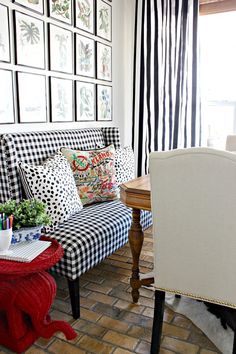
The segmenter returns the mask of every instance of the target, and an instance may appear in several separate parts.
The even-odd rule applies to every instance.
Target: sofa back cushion
[[[115,181],[115,150],[113,144],[104,148],[88,150],[87,151],[62,148],[61,152],[65,157],[69,163],[74,176],[75,181],[78,192],[83,205],[117,199],[118,195],[118,187]]]
[[[134,154],[133,150],[131,146],[125,146],[127,147],[117,149],[115,153],[115,166],[116,174],[115,179],[117,184],[119,185],[135,178],[135,163]]]
[[[21,163],[19,165],[19,172],[24,190],[28,199],[33,198],[41,201],[47,205],[46,210],[47,214],[51,217],[51,226],[49,230],[58,224],[62,223],[68,219],[72,215],[80,211],[83,207],[82,203],[78,194],[73,174],[69,164],[66,158],[60,154],[56,154],[46,160],[43,164],[35,166],[31,164]]]
[[[119,129],[115,127],[107,127],[103,128],[92,128],[68,130],[18,133],[6,134],[0,136],[0,162],[1,166],[0,175],[0,202],[4,202],[9,199],[15,199],[17,202],[21,200],[23,195],[23,191],[18,170],[18,164],[21,162],[39,165],[49,157],[59,150],[62,146],[74,149],[91,149],[108,145],[112,143],[116,149],[120,147]]]

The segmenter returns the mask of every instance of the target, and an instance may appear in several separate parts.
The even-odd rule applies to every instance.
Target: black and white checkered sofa
[[[128,241],[128,233],[131,223],[131,211],[118,200],[115,201],[100,203],[88,206],[55,229],[50,236],[58,240],[64,249],[64,257],[53,267],[53,271],[67,278],[71,301],[73,317],[77,319],[80,315],[79,284],[79,276],[96,265],[123,245]],[[60,147],[64,146],[76,149],[93,149],[97,147],[106,146],[113,143],[116,149],[120,147],[120,140],[118,128],[110,127],[105,128],[95,128],[57,131],[37,132],[16,133],[0,135],[0,203],[10,199],[21,200],[23,196],[23,192],[18,172],[18,162],[22,161],[26,163],[41,164],[44,160],[58,151]],[[142,224],[144,229],[151,224],[151,215],[147,212],[143,212],[142,217]]]

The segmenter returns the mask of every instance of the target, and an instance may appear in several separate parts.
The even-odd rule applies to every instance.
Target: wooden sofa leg
[[[151,343],[151,354],[158,354],[160,350],[161,339],[162,331],[163,318],[164,314],[165,298],[165,292],[157,290],[156,289],[155,293],[154,318],[153,319],[152,338]]]
[[[79,283],[79,278],[78,278],[74,280],[67,279],[68,283],[69,292],[70,296],[72,310],[72,314],[74,319],[78,319],[80,316],[80,302]]]

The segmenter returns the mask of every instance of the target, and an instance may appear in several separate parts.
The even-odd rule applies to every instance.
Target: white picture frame
[[[16,11],[15,14],[15,20],[16,42],[16,60],[17,64],[27,66],[43,69],[45,69],[45,49],[44,26],[44,22],[34,17],[27,15],[21,13]]]
[[[94,34],[94,0],[75,0],[75,5],[76,27],[80,29],[88,32]]]
[[[63,28],[57,26],[52,24],[49,25],[50,50],[49,54],[50,62],[50,70],[61,72],[69,73],[73,73],[73,45],[72,32]]]
[[[112,121],[112,87],[110,86],[101,85],[97,85],[97,120],[100,121]]]
[[[9,26],[9,22],[8,7],[4,5],[0,4],[0,61],[6,62],[10,62],[10,39],[9,37],[10,33]]]
[[[72,24],[72,0],[48,0],[49,5],[49,9],[50,17],[51,17],[60,21],[64,22],[68,24]]]
[[[95,44],[94,40],[81,35],[76,34],[76,74],[78,75],[85,76],[93,78],[95,77]]]
[[[97,79],[109,81],[113,80],[112,79],[112,49],[110,46],[97,42]]]
[[[2,70],[1,68],[0,73],[0,98],[1,96],[0,103],[0,124],[11,124],[15,123],[14,112],[13,88],[12,73],[12,72],[8,70]]]
[[[72,80],[50,77],[50,93],[51,101],[50,99],[51,111],[51,122],[73,122],[73,85]]]
[[[96,106],[96,101],[95,84],[86,82],[77,81],[76,84],[76,121],[95,121],[96,115],[95,104]]]
[[[97,36],[98,36],[109,41],[111,41],[112,37],[112,6],[107,3],[101,0],[97,0],[96,22],[97,26]]]
[[[33,10],[42,14],[44,13],[44,1],[42,0],[33,1],[27,0],[15,0],[15,3],[22,5],[25,7],[29,8]]]
[[[46,81],[45,76],[41,75],[28,73],[18,72],[17,75],[18,101],[18,105],[19,119],[20,123],[39,123],[47,121],[47,111],[46,88]]]

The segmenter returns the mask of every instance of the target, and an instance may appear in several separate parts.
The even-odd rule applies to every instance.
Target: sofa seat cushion
[[[86,207],[81,211],[71,217],[62,224],[56,227],[52,233],[48,235],[58,240],[64,249],[64,257],[53,268],[54,271],[71,279],[75,279],[96,265],[123,245],[128,242],[128,230],[130,229],[132,217],[132,210],[128,208],[119,200],[90,205]],[[150,212],[143,211],[141,217],[142,228],[145,229],[151,225],[152,221]]]

